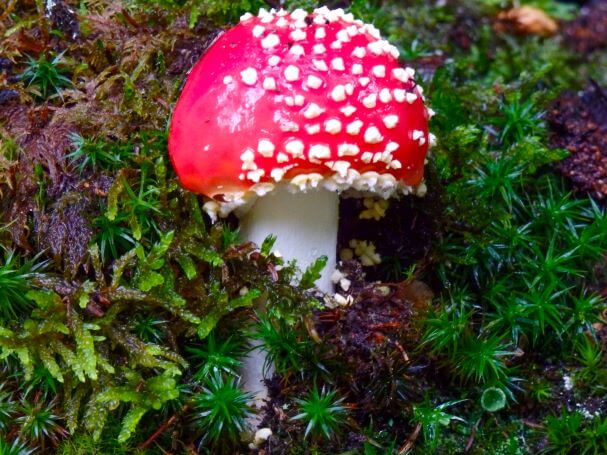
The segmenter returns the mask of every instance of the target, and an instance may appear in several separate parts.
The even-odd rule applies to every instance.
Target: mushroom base
[[[339,194],[324,189],[314,190],[304,193],[290,193],[285,186],[279,187],[272,193],[257,199],[252,207],[241,219],[241,233],[243,239],[250,240],[260,245],[267,236],[273,233],[277,238],[274,249],[280,252],[287,261],[293,259],[297,260],[299,268],[303,270],[319,257],[323,255],[327,256],[328,262],[316,284],[319,289],[326,293],[334,291],[331,276],[336,266]],[[264,353],[257,349],[252,351],[243,361],[242,379],[244,388],[254,394],[258,403],[267,398],[267,390],[263,382],[263,367],[265,359]]]

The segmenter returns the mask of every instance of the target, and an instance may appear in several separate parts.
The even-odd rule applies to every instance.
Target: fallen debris
[[[552,130],[551,141],[552,146],[566,149],[570,152],[571,156],[556,164],[556,168],[573,183],[576,190],[588,192],[600,199],[604,199],[607,195],[607,92],[597,84],[593,84],[580,94],[571,92],[564,93],[554,104],[553,109],[549,112],[548,120]]]
[[[519,34],[527,35],[550,36],[555,34],[558,29],[558,23],[541,9],[530,6],[521,6],[504,11],[498,14],[494,27],[497,31],[504,32],[513,32]]]

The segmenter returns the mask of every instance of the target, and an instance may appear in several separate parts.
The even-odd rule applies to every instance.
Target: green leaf
[[[174,237],[174,231],[169,231],[161,236],[159,241],[153,245],[148,255],[145,259],[145,266],[153,270],[158,270],[165,264],[164,257],[173,241]]]
[[[260,251],[262,255],[267,257],[270,254],[273,247],[277,239],[277,237],[273,234],[269,234],[263,241],[261,246]]]
[[[121,171],[114,181],[108,192],[107,198],[108,200],[107,205],[106,216],[110,221],[114,221],[118,213],[118,199],[120,195],[124,189],[124,179],[123,175],[124,171]]]
[[[142,399],[142,394],[135,388],[128,386],[120,386],[118,387],[113,387],[101,393],[97,397],[97,401],[104,403],[110,403],[110,408],[113,409],[117,407],[120,402],[133,403],[139,403]]]
[[[30,380],[33,373],[33,363],[28,349],[24,348],[19,348],[12,350],[17,356],[22,365],[24,371],[24,375],[26,380]]]
[[[321,256],[312,263],[305,271],[302,276],[300,283],[300,287],[305,290],[313,287],[315,282],[320,278],[322,271],[326,265],[328,261],[327,256]]]
[[[118,441],[122,443],[126,442],[131,436],[134,432],[139,422],[143,416],[149,410],[145,407],[141,407],[135,406],[129,410],[123,420],[120,432],[118,436]]]
[[[31,290],[26,293],[26,297],[31,300],[35,302],[38,307],[42,309],[52,309],[62,307],[61,297],[52,291],[38,290]]]
[[[150,291],[153,288],[159,286],[165,282],[163,276],[156,272],[150,271],[141,276],[138,281],[138,288],[143,291],[146,292]]]
[[[51,351],[41,345],[38,349],[38,354],[43,364],[50,374],[58,381],[62,383],[64,382],[63,373],[62,375],[61,369],[57,363]]]
[[[85,379],[84,371],[81,364],[77,359],[76,355],[61,342],[57,340],[55,340],[50,343],[51,348],[59,355],[61,356],[67,367],[71,369],[80,382],[85,382],[86,378]]]
[[[165,265],[165,261],[164,257],[173,241],[175,232],[171,231],[162,235],[159,241],[153,245],[147,256],[143,247],[140,243],[136,246],[135,251],[140,263],[136,275],[137,288],[142,291],[147,292],[156,287],[162,285],[165,281],[164,275],[156,271],[161,269]]]
[[[196,265],[190,256],[185,254],[181,254],[176,257],[176,261],[178,262],[186,276],[188,280],[194,279],[197,275]]]
[[[79,363],[88,377],[93,380],[97,380],[97,353],[95,352],[94,339],[90,332],[82,327],[78,327],[75,331],[74,335],[77,345],[76,353]]]
[[[243,296],[231,300],[226,307],[218,306],[213,309],[209,314],[205,316],[197,328],[197,334],[200,339],[205,339],[215,327],[222,317],[238,308],[252,306],[253,301],[261,295],[260,291],[256,289],[252,289]]]
[[[134,240],[140,241],[142,237],[142,229],[137,217],[134,215],[128,219],[130,229],[131,229],[133,236]]]
[[[87,279],[81,286],[77,294],[78,302],[79,307],[83,309],[87,307],[90,299],[90,295],[95,289],[95,285]]]
[[[66,424],[70,434],[74,434],[78,427],[78,418],[81,407],[82,400],[88,389],[84,387],[77,387],[74,392],[68,387],[66,387],[65,414],[66,420]]]
[[[194,6],[193,6],[190,12],[188,19],[188,25],[190,29],[194,28],[195,27],[202,12],[201,6],[200,5],[196,5]]]
[[[191,253],[199,259],[210,264],[215,267],[219,267],[224,265],[224,261],[222,257],[214,250],[210,248],[205,248],[201,246],[197,246],[191,249]]]
[[[261,296],[261,291],[257,289],[251,289],[245,294],[231,300],[230,301],[228,307],[228,311],[232,311],[238,308],[251,306],[254,300]]]
[[[87,404],[83,419],[85,429],[93,434],[93,438],[95,441],[99,440],[106,422],[109,411],[108,406],[96,399],[91,399]]]
[[[138,424],[145,413],[152,409],[159,410],[165,402],[179,397],[179,390],[173,376],[180,371],[165,371],[161,374],[143,381],[141,375],[133,370],[124,369],[128,385],[112,387],[102,392],[97,395],[97,403],[105,403],[108,410],[116,409],[120,403],[132,403],[132,406],[123,419],[118,440],[122,443],[126,442],[134,433]]]

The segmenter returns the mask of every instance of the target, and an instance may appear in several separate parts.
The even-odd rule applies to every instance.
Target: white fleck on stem
[[[294,258],[302,271],[319,257],[325,255],[328,261],[316,286],[325,293],[333,292],[332,274],[336,266],[339,197],[337,193],[322,189],[301,193],[291,193],[283,186],[278,186],[275,192],[258,199],[252,207],[240,220],[242,238],[252,241],[260,245],[268,235],[273,234],[277,237],[274,249],[279,251],[287,262]],[[268,396],[268,391],[263,382],[263,367],[265,360],[265,353],[259,349],[254,349],[243,359],[242,382],[244,389],[255,394],[255,401],[258,408]],[[273,372],[271,366],[266,376],[270,378]],[[249,423],[253,426],[260,423],[255,419]],[[255,342],[254,346],[260,345]]]

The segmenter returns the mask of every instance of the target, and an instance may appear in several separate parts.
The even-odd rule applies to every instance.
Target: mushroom
[[[240,218],[243,236],[259,244],[269,233],[277,236],[276,246],[286,258],[295,258],[303,268],[322,254],[330,259],[317,286],[326,293],[332,290],[331,276],[336,264],[339,193],[347,192],[386,198],[399,194],[424,193],[423,170],[426,154],[433,137],[428,131],[428,120],[432,112],[425,106],[422,88],[414,82],[414,69],[400,67],[397,48],[382,38],[377,28],[354,18],[352,14],[323,7],[311,13],[298,9],[292,12],[261,9],[258,15],[245,14],[238,24],[220,36],[196,64],[189,75],[173,113],[169,133],[169,151],[172,162],[183,187],[211,198],[203,207],[213,220],[235,211]]]
[[[258,16],[244,14],[239,24],[222,34],[193,68],[174,110],[170,127],[169,148],[173,165],[184,187],[213,199],[203,206],[214,220],[236,209],[241,216],[243,235],[259,243],[270,233],[278,234],[277,248],[288,257],[295,257],[303,267],[320,255],[326,255],[330,260],[318,287],[330,291],[330,275],[335,264],[338,202],[338,193],[349,190],[388,197],[400,193],[423,193],[426,187],[422,182],[424,159],[432,137],[428,132],[428,121],[431,111],[425,107],[422,89],[414,81],[414,69],[399,66],[397,48],[381,38],[380,31],[339,9],[333,10],[323,7],[310,14],[301,9],[291,12],[260,9]]]

